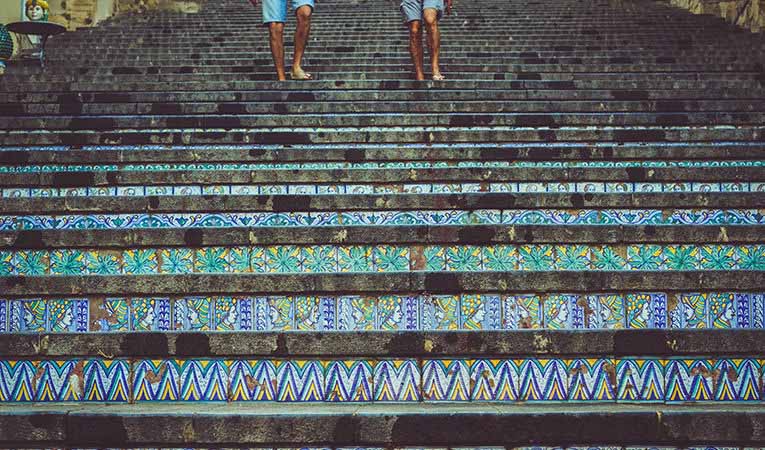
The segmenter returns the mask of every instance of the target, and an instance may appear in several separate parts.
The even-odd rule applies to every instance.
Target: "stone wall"
[[[762,32],[765,28],[765,0],[730,0],[726,1],[716,0],[670,0],[670,4],[686,9],[696,14],[711,14],[721,17],[730,22],[756,32]]]

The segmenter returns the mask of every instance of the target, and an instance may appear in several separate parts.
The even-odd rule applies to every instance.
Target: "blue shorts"
[[[437,16],[439,20],[442,18],[445,7],[444,4],[444,0],[402,0],[400,7],[402,13],[407,23],[418,20],[423,20],[423,11],[426,9],[435,9],[437,12]]]
[[[261,0],[262,6],[263,23],[265,24],[275,22],[285,23],[287,19],[287,14],[288,0]],[[314,0],[291,0],[292,10],[296,12],[298,8],[308,5],[313,11],[315,4]]]

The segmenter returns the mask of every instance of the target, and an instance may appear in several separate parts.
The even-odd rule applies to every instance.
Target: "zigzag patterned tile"
[[[229,369],[230,389],[229,387],[230,399],[233,401],[275,401],[277,398],[277,381],[276,368],[273,361],[269,360],[236,360],[227,362]]]
[[[46,360],[42,361],[36,361],[32,363],[36,367],[35,382],[35,402],[62,402],[78,401],[82,400],[84,379],[83,374],[83,368],[84,362],[79,360],[68,360],[64,361],[54,360]]]
[[[518,365],[509,360],[478,359],[469,361],[470,367],[470,379],[471,395],[470,399],[473,401],[518,401]]]
[[[93,359],[85,361],[83,370],[84,378],[84,393],[82,397],[82,401],[105,402],[116,402],[125,403],[129,402],[131,398],[130,385],[130,363],[126,360],[101,360]]]
[[[612,401],[616,399],[616,367],[613,360],[607,359],[575,359],[568,362],[569,387],[568,388],[569,400],[574,401]]]
[[[132,381],[132,390],[134,402],[149,401],[176,401],[180,400],[180,368],[178,362],[174,360],[138,360],[133,362]]]
[[[35,384],[36,368],[32,361],[24,360],[0,360],[0,402],[32,402],[35,397]]]
[[[194,360],[186,360],[178,362],[180,369],[180,384],[179,391],[180,399],[184,401],[226,401],[228,398],[228,375],[229,371],[227,366],[224,361],[218,360],[196,359]]]
[[[455,359],[457,360],[427,360],[422,362],[422,397],[426,402],[449,401],[469,401],[471,396],[470,381],[470,369],[467,360]]]
[[[277,400],[281,402],[319,402],[325,400],[324,383],[325,376],[323,367],[320,361],[308,360],[275,360],[274,365],[276,369],[277,383]]]
[[[566,365],[563,360],[555,359],[525,359],[516,361],[518,377],[518,399],[522,401],[536,402],[541,401],[565,401],[568,397],[568,389],[569,379]]]
[[[665,398],[665,367],[668,361],[656,359],[648,359],[630,358],[617,360],[616,364],[617,376],[617,399],[621,402],[663,402]]]
[[[374,401],[383,402],[421,401],[421,373],[416,360],[380,360],[375,364],[374,377]]]
[[[326,373],[326,401],[333,402],[371,402],[373,398],[374,388],[374,362],[369,360],[342,360],[340,361],[328,361],[324,362]]]

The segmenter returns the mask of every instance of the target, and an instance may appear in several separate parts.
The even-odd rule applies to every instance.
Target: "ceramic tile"
[[[689,294],[678,294],[675,304],[675,308],[668,311],[671,328],[691,329],[696,328],[707,328],[707,300],[708,294],[704,293],[691,293]]]
[[[132,382],[132,389],[133,397],[135,402],[146,401],[176,401],[180,400],[179,394],[180,384],[180,367],[177,361],[173,360],[137,360],[133,363]]]
[[[69,332],[87,332],[89,320],[88,299],[57,299],[48,301],[48,331],[56,333]]]
[[[340,360],[336,361],[328,361],[324,363],[326,370],[326,401],[333,402],[369,402],[373,400],[374,362],[369,360]]]
[[[470,399],[474,401],[518,401],[518,372],[519,366],[514,362],[510,360],[486,359],[469,360],[470,368],[470,377],[471,395]]]
[[[542,327],[541,300],[540,296],[533,294],[523,294],[521,295],[509,295],[502,298],[503,329],[537,329]]]
[[[555,245],[555,253],[554,268],[557,270],[565,270],[578,271],[589,270],[592,268],[591,253],[590,247],[583,245]]]
[[[671,359],[667,362],[666,371],[666,395],[665,400],[668,402],[684,402],[711,401],[714,397],[714,385],[717,381],[714,372],[714,361],[706,359]]]
[[[484,270],[491,271],[510,271],[517,270],[518,266],[518,252],[516,246],[504,245],[482,247],[482,266]]]
[[[760,329],[765,328],[765,294],[761,293],[751,293],[749,297],[751,308],[751,328]]]
[[[666,266],[666,259],[661,246],[657,245],[644,244],[638,245],[627,246],[627,266],[630,270],[651,271],[663,270]]]
[[[729,245],[702,245],[700,251],[700,259],[701,269],[708,270],[731,270],[737,267],[737,255],[734,247]]]
[[[473,246],[451,246],[446,249],[446,271],[452,271],[473,272],[482,270],[482,256],[481,247]]]
[[[229,370],[230,386],[229,393],[232,401],[275,401],[277,397],[277,382],[276,369],[272,360],[236,360],[229,362]]]
[[[580,297],[579,303],[586,302],[584,309],[584,328],[593,329],[622,329],[625,325],[624,300],[621,294],[600,294],[584,297]]]
[[[446,248],[442,246],[426,246],[423,250],[424,270],[419,267],[414,267],[415,270],[438,271],[445,271],[447,266],[446,259]],[[412,255],[412,261],[414,262],[418,260]]]
[[[707,297],[707,306],[708,312],[707,323],[707,327],[712,328],[721,328],[725,329],[738,328],[737,314],[736,295],[732,293],[710,293]]]
[[[495,330],[500,329],[502,317],[500,296],[491,294],[477,294],[473,295],[461,295],[461,329],[468,330]]]
[[[154,274],[159,273],[158,270],[159,269],[157,257],[157,251],[153,249],[132,249],[123,251],[122,257],[123,261],[123,270],[125,275],[137,275]]]
[[[82,397],[82,401],[105,402],[112,402],[127,403],[131,399],[130,390],[130,363],[126,360],[91,359],[84,362],[83,376],[84,378],[84,393]]]
[[[765,245],[747,245],[743,246],[739,246],[736,250],[736,257],[740,269],[745,270],[754,270],[761,271],[765,270]]]
[[[21,250],[16,253],[14,259],[14,265],[11,269],[19,275],[28,276],[40,276],[50,273],[50,257],[47,251],[27,250]]]
[[[622,358],[616,361],[617,379],[617,397],[619,402],[663,402],[665,398],[665,369],[666,361],[655,359]]]
[[[468,401],[471,395],[470,382],[470,369],[466,360],[461,360],[429,360],[423,361],[422,370],[422,397],[424,401],[429,401],[433,402],[442,401]]]
[[[0,276],[12,276],[18,274],[17,268],[15,262],[16,257],[14,252],[6,251],[0,251]],[[23,271],[22,274],[26,274]]]
[[[286,331],[294,329],[294,309],[295,305],[291,297],[283,296],[274,296],[265,298],[265,306],[260,306],[262,300],[258,299],[258,305],[256,308],[256,325],[263,326],[256,329],[267,331]]]
[[[337,271],[338,263],[338,257],[336,247],[327,245],[321,246],[310,246],[301,248],[301,254],[303,262],[302,267],[303,272],[310,273],[332,273]]]
[[[280,402],[311,402],[324,401],[325,397],[324,388],[324,369],[320,361],[298,360],[275,360],[274,363],[276,369],[277,379],[277,400]]]
[[[31,332],[42,333],[47,331],[48,316],[47,305],[46,301],[39,299],[32,299],[28,300],[16,300],[10,301],[8,324],[10,332]]]
[[[557,359],[526,359],[515,362],[518,364],[518,380],[517,384],[518,388],[518,399],[521,401],[565,401],[568,397],[568,376],[565,361]]]
[[[64,275],[66,276],[81,275],[85,272],[84,251],[72,249],[60,249],[50,252],[50,271],[51,275]]]
[[[97,250],[87,250],[84,255],[85,273],[92,275],[117,275],[123,272],[124,268],[121,253],[117,251]]]
[[[376,309],[376,299],[372,297],[360,296],[342,296],[337,299],[337,329],[340,331],[369,331],[375,329]]]
[[[265,249],[265,267],[267,272],[274,273],[299,273],[302,265],[302,257],[300,248],[295,246],[272,246]],[[255,268],[255,264],[253,261],[253,270],[257,272]]]
[[[129,321],[129,307],[128,300],[123,298],[107,298],[103,299],[91,299],[89,303],[90,331],[97,332],[125,332],[130,330]]]
[[[246,297],[215,297],[215,304],[212,329],[216,331],[249,331],[253,329],[253,299]]]
[[[570,294],[553,294],[543,298],[542,306],[544,319],[543,324],[545,328],[557,330],[563,330],[573,328],[572,308],[576,306],[577,296]]]
[[[253,247],[249,249],[249,271],[256,273],[273,273],[267,263],[268,262],[267,255],[267,249],[263,247]],[[292,256],[280,254],[279,257],[285,257],[289,260]],[[275,267],[276,268],[280,267],[277,263]]]
[[[401,402],[420,401],[421,374],[416,360],[379,360],[374,367],[374,400],[382,402]]]
[[[591,248],[591,257],[594,270],[611,271],[620,271],[628,269],[626,247],[606,246],[599,246]]]
[[[226,401],[228,398],[228,368],[222,360],[196,359],[194,360],[184,360],[178,362],[180,371],[179,398],[183,401]]]
[[[408,247],[385,246],[375,246],[372,250],[372,259],[375,272],[407,272],[410,268],[410,257]]]
[[[83,392],[83,361],[79,360],[46,360],[32,363],[36,366],[35,383],[35,402],[50,402],[81,401]]]
[[[32,361],[25,360],[21,361],[17,360],[0,360],[0,402],[30,402],[34,400],[35,394],[35,382],[36,368]]]
[[[184,274],[193,273],[194,269],[194,252],[190,249],[180,248],[178,249],[162,249],[159,253],[159,257],[161,261],[160,268],[160,272],[164,274]]]
[[[667,268],[672,270],[685,271],[698,270],[700,263],[700,253],[698,247],[694,245],[670,245],[665,248],[664,252]]]
[[[421,330],[457,330],[460,326],[460,297],[456,295],[430,295],[421,298]]]
[[[745,359],[723,359],[716,361],[714,368],[714,373],[719,374],[718,378],[713,386],[715,389],[715,394],[714,398],[716,401],[739,402],[747,402],[760,401],[762,398],[762,387],[761,383],[762,365],[756,360],[747,358]]]
[[[554,269],[554,248],[550,245],[523,245],[518,248],[519,256],[519,270],[528,271],[549,271]]]
[[[340,272],[364,273],[373,271],[372,248],[367,246],[351,246],[349,247],[340,247],[338,250],[338,268]]]
[[[177,299],[173,302],[174,330],[193,331],[210,331],[214,305],[214,300],[210,297],[187,297]]]
[[[249,247],[234,247],[229,250],[227,256],[227,263],[226,268],[228,272],[235,273],[249,273],[251,270],[250,266],[251,256]]]
[[[299,331],[306,331],[323,330],[324,322],[321,318],[322,308],[320,297],[308,296],[289,297],[294,305],[294,315],[295,329]]]
[[[132,298],[130,301],[131,325],[131,330],[136,331],[170,331],[171,313],[170,299],[165,298]]]
[[[10,301],[4,299],[0,299],[0,333],[5,333],[10,331],[10,326],[8,322],[10,303]]]
[[[616,399],[615,391],[616,387],[616,368],[613,360],[609,359],[573,359],[568,364],[569,400],[574,401],[612,401]]]
[[[417,297],[392,295],[378,297],[377,308],[377,325],[376,329],[386,331],[409,330],[418,330],[418,322],[419,298]]]
[[[210,273],[217,274],[224,273],[229,271],[229,249],[221,247],[210,247],[206,248],[195,249],[194,271],[198,273]]]
[[[660,293],[630,293],[625,296],[625,304],[626,324],[627,328],[637,329],[650,328],[666,328],[667,324],[667,299],[666,294]]]

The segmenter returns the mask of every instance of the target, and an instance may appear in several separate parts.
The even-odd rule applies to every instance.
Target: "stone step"
[[[393,447],[405,445],[432,446],[506,445],[517,448],[532,442],[553,445],[587,442],[612,442],[624,445],[671,445],[677,442],[701,442],[722,445],[730,441],[758,447],[765,440],[759,430],[764,420],[760,405],[714,406],[630,405],[514,406],[477,403],[459,407],[453,404],[401,405],[285,405],[281,404],[249,405],[205,405],[205,413],[199,413],[199,404],[179,405],[157,403],[150,406],[128,405],[104,407],[100,405],[22,406],[10,407],[1,416],[3,433],[0,437],[5,442],[19,442],[26,448],[37,445],[60,446],[81,446],[106,445],[120,447],[159,445],[173,447],[188,445],[191,440],[197,445],[218,447],[223,445],[282,446],[326,445],[330,442],[356,448],[362,443],[379,447]]]
[[[302,170],[298,168],[281,170],[267,170],[143,171],[86,171],[50,173],[0,173],[0,188],[26,187],[31,189],[48,187],[61,188],[116,188],[128,186],[212,186],[263,185],[259,191],[270,185],[293,185],[298,183],[307,186],[333,185],[421,185],[451,184],[467,186],[473,184],[472,189],[482,193],[500,189],[496,184],[519,184],[513,192],[535,192],[532,186],[545,186],[545,192],[563,191],[602,192],[611,188],[616,193],[621,189],[628,190],[623,184],[634,185],[633,191],[641,191],[639,186],[662,185],[665,191],[672,191],[672,185],[679,191],[693,191],[695,186],[712,191],[724,189],[721,184],[730,185],[729,190],[735,190],[745,185],[754,190],[765,189],[765,167],[760,160],[760,167],[629,168],[625,169],[607,168],[456,168],[400,169],[390,168],[355,170],[333,169]],[[575,183],[592,184],[572,190]]]
[[[704,160],[719,161],[722,167],[729,160],[745,161],[765,158],[765,145],[754,142],[729,142],[719,141],[703,143],[612,143],[592,142],[570,143],[536,143],[397,144],[279,145],[127,145],[123,146],[107,145],[74,147],[56,146],[0,147],[0,163],[7,165],[46,164],[124,164],[145,162],[214,164],[219,163],[308,163],[315,162],[361,164],[366,162],[437,161],[454,161],[521,164],[527,161],[540,163],[559,164],[563,167],[576,167],[587,161],[602,165],[612,163],[616,168],[651,167],[646,161],[654,160],[657,166],[673,164],[673,160],[687,160],[689,166],[695,164],[715,164]]]
[[[314,114],[301,112],[290,114],[285,111],[272,115],[239,113],[235,114],[215,112],[210,114],[179,114],[175,111],[168,114],[114,115],[100,114],[96,115],[58,116],[39,115],[29,116],[0,117],[0,127],[10,134],[17,130],[43,130],[52,134],[58,131],[90,131],[109,132],[130,129],[136,130],[199,129],[255,129],[326,128],[364,128],[379,127],[377,132],[384,132],[386,127],[396,128],[421,127],[450,127],[456,135],[461,127],[479,126],[510,127],[543,127],[547,128],[564,127],[622,127],[663,125],[670,126],[705,126],[713,122],[719,130],[726,126],[739,127],[749,125],[757,126],[765,123],[765,112],[657,112],[653,113],[635,112],[574,112],[568,113],[494,112],[474,111],[460,108],[460,112],[389,112],[377,112],[374,107],[362,112],[357,110],[345,112],[336,111],[320,114]]]
[[[233,116],[231,121],[217,124],[216,128],[132,129],[120,129],[107,132],[98,131],[42,130],[35,128],[27,130],[8,130],[0,132],[0,137],[4,145],[59,145],[82,146],[88,145],[215,144],[270,144],[281,145],[373,143],[378,144],[445,143],[534,142],[619,142],[666,143],[723,141],[760,142],[765,127],[758,124],[731,126],[635,126],[565,127],[549,128],[543,125],[529,123],[522,126],[487,126],[474,123],[456,126],[420,127],[385,127],[371,126],[349,127],[263,128],[240,128]]]
[[[601,208],[620,209],[669,208],[762,208],[764,199],[758,192],[718,193],[681,193],[635,193],[631,194],[597,193],[530,193],[526,195],[487,193],[342,195],[211,195],[103,197],[5,198],[0,204],[0,214],[27,214],[31,211],[48,214],[65,213],[127,213],[141,211],[156,213],[174,213],[182,211],[187,213],[216,211],[221,212],[360,211],[381,210],[505,209],[509,208],[526,209],[542,208],[563,209]]]

